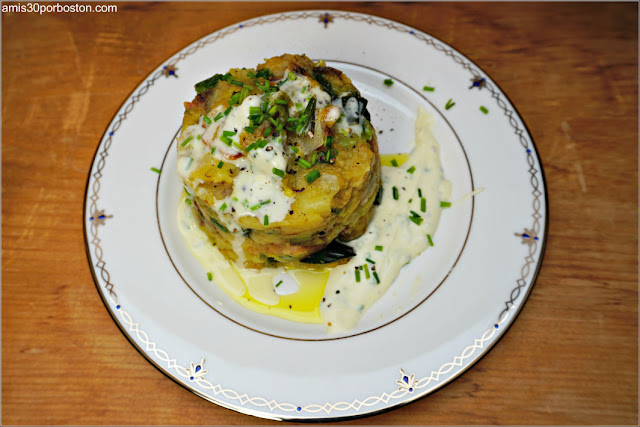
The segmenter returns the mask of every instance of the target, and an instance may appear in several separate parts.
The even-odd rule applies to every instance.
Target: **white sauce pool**
[[[440,201],[449,201],[452,185],[444,177],[440,161],[439,146],[431,132],[432,118],[425,110],[418,110],[416,122],[415,148],[404,163],[399,167],[382,166],[383,197],[365,234],[347,244],[354,248],[357,255],[345,264],[331,269],[327,279],[320,273],[310,279],[300,271],[268,268],[259,271],[233,265],[221,255],[217,249],[209,244],[207,237],[198,227],[189,207],[183,202],[178,205],[178,225],[191,251],[201,263],[207,272],[212,272],[214,280],[240,303],[254,310],[298,321],[316,323],[320,321],[326,325],[329,333],[347,332],[355,327],[362,316],[388,289],[398,275],[401,268],[429,247],[428,234],[433,240],[442,210]],[[319,305],[319,317],[307,310],[303,314],[268,309],[281,303],[285,290],[300,301]],[[247,305],[241,297],[246,291],[259,304]],[[356,267],[365,266],[358,273],[360,282],[356,280]],[[326,285],[322,294],[318,290],[326,279]],[[397,199],[394,198],[393,187],[397,188]]]

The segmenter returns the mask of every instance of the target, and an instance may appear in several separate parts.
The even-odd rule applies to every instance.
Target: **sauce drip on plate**
[[[439,146],[431,132],[432,118],[425,110],[419,110],[416,121],[415,147],[410,154],[382,155],[382,197],[367,231],[360,237],[348,243],[357,253],[348,263],[320,272],[280,268],[250,269],[229,262],[209,241],[206,235],[199,227],[190,207],[183,200],[178,209],[178,225],[190,250],[217,284],[236,301],[251,310],[299,322],[325,324],[329,333],[345,332],[354,328],[362,316],[389,288],[402,268],[432,244],[442,210],[441,202],[448,203],[452,185],[445,179],[440,161]]]

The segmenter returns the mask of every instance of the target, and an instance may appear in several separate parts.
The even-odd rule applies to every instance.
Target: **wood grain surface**
[[[508,95],[531,130],[545,169],[550,205],[550,226],[546,253],[538,281],[514,325],[488,355],[453,383],[412,405],[348,424],[638,424],[638,11],[636,3],[244,3],[117,3],[117,13],[2,13],[2,424],[93,425],[130,425],[275,424],[213,405],[172,382],[143,358],[119,330],[102,303],[91,276],[83,242],[83,198],[88,174],[96,146],[118,107],[149,72],[190,42],[235,22],[278,11],[323,8],[363,12],[393,19],[431,34],[465,54],[491,76]]]

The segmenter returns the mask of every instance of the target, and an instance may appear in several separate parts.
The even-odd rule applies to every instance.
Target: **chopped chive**
[[[413,211],[410,211],[412,215],[408,218],[417,225],[420,226],[423,221],[423,219],[420,215]]]
[[[223,131],[223,135],[228,136],[233,136],[237,134],[237,132],[233,131]]]
[[[421,199],[421,208],[420,208],[422,212],[426,212],[426,200],[423,196]]]
[[[374,261],[369,258],[365,258],[366,261],[372,264],[375,264],[375,261]]]
[[[299,151],[298,147],[294,146],[292,146],[291,149],[293,152],[297,154]]]
[[[327,136],[325,139],[325,147],[330,148],[332,146],[333,138],[332,136]]]
[[[314,169],[305,176],[306,181],[310,184],[320,177],[321,175],[319,171],[315,169]]]
[[[282,170],[274,167],[272,170],[273,174],[274,174],[282,178],[284,178],[285,174],[285,171]]]
[[[159,174],[161,174],[161,170],[158,169],[154,167],[151,167],[150,170]]]
[[[185,203],[190,206],[192,206],[192,200],[188,198],[185,198]]]
[[[232,107],[230,106],[224,111],[224,115],[226,116],[229,115],[230,111],[231,113]]]
[[[369,271],[368,266],[367,264],[364,264],[364,270],[366,279],[370,279],[370,275]]]
[[[250,85],[247,84],[243,84],[243,88],[247,90],[247,91],[255,89],[254,88],[254,87]]]
[[[391,161],[392,166],[397,167],[398,167],[398,163],[396,159],[394,157]]]
[[[199,141],[201,139],[201,135],[197,135],[196,139],[197,138]]]
[[[281,279],[275,286],[276,288],[280,286],[283,282]]]
[[[260,107],[255,106],[251,106],[250,108],[249,106],[249,114],[251,115],[255,115],[260,113]]]
[[[217,168],[221,169],[223,167],[224,163],[225,162],[221,161],[217,164]]]
[[[360,276],[360,272],[358,268],[355,269],[355,274],[356,282],[360,282],[361,281]]]
[[[333,156],[335,158],[337,155],[337,151],[338,150],[329,148],[327,151],[325,159],[326,164],[327,162],[328,164]]]
[[[274,105],[268,110],[268,114],[271,116],[273,116],[277,110],[277,106],[275,105]]]
[[[432,92],[436,89],[434,87],[426,86],[424,86],[423,89],[424,91],[428,91]]]
[[[212,147],[211,150],[211,154],[215,154],[214,153],[216,149],[216,147]]]
[[[249,152],[253,149],[257,148],[256,147],[256,143],[255,142],[251,144],[244,149],[244,151],[248,153]]]
[[[431,234],[427,234],[427,236],[428,242],[430,246],[434,246],[433,240],[432,239],[430,235]]]
[[[418,193],[419,197],[422,197],[422,192],[420,188],[418,188]]]
[[[224,203],[222,203],[224,204],[220,206],[219,210],[222,212],[224,212],[226,210],[227,206],[226,202]]]
[[[296,129],[297,132],[300,133],[306,130],[309,125],[312,115],[315,115],[317,101],[315,96],[310,96],[310,99],[306,106],[304,111],[300,118],[300,123]]]
[[[220,135],[220,140],[226,144],[226,145],[231,146],[232,142],[233,142],[228,136],[224,135],[222,135],[221,137]]]
[[[410,174],[413,174],[414,173],[416,169],[415,166],[411,166],[408,170],[407,168],[407,172]]]
[[[207,116],[205,116],[207,115],[203,116],[203,121],[207,123],[207,124],[211,124],[212,123],[211,119]]]
[[[249,133],[254,134],[255,130],[255,128],[251,126],[248,126],[244,128],[245,131]]]
[[[452,206],[450,202],[445,202],[441,201],[440,204],[440,206],[444,208]]]
[[[230,82],[230,83],[235,85],[242,86],[244,85],[244,83],[234,79],[233,78]]]
[[[307,88],[307,86],[303,86],[301,90],[301,93],[305,93]]]
[[[181,144],[181,147],[183,147],[190,142],[193,138],[194,137],[190,136]]]
[[[312,164],[305,160],[306,159],[300,158],[297,160],[299,165],[305,168],[311,168]]]
[[[234,142],[233,143],[233,144],[238,150],[243,151],[244,149],[244,148],[241,144]]]
[[[263,222],[265,226],[268,226],[269,224],[269,220],[268,215],[265,215],[264,218],[264,222]]]
[[[376,251],[383,251],[383,246],[376,245],[375,248]]]
[[[300,103],[296,103],[294,104],[297,110],[298,109],[302,109],[303,107],[304,106]]]
[[[268,200],[262,201],[260,203],[261,205],[265,205],[270,203],[271,202],[270,199],[266,199]]]
[[[241,92],[237,92],[230,97],[229,101],[229,105],[239,104],[240,102]]]
[[[395,185],[392,189],[393,193],[393,198],[394,200],[398,200],[399,198],[398,188]]]
[[[449,99],[446,104],[445,107],[446,110],[448,110],[454,106],[455,104],[456,103],[451,100],[453,99]]]
[[[207,272],[207,277],[209,281],[212,281],[213,277],[211,272]]]
[[[214,121],[216,121],[216,122],[221,119],[224,115],[223,113],[219,113],[215,116]]]
[[[488,114],[489,110],[485,107],[484,106],[480,106],[480,108],[479,108],[481,112],[485,113],[483,114]]]
[[[288,105],[288,101],[287,101],[283,99],[278,99],[274,100],[275,105],[276,104],[283,105]]]
[[[288,76],[287,74],[288,79],[294,81],[292,80],[296,80],[296,75],[293,71],[289,71]]]
[[[247,76],[253,79],[254,78],[256,78],[256,76],[253,72],[249,71],[247,72]]]
[[[312,154],[311,162],[310,162],[313,166],[316,163],[317,159],[318,153],[314,151],[313,156]]]
[[[264,129],[263,134],[263,136],[267,137],[268,136],[272,133],[272,129],[270,125],[269,125]]]
[[[373,275],[375,279],[377,284],[381,283],[380,282],[380,280],[378,276],[376,271],[373,271]]]
[[[260,140],[256,142],[258,148],[264,148],[268,143],[268,141],[263,139]]]
[[[392,79],[386,79],[382,82],[387,86],[390,86],[394,83]]]
[[[255,205],[250,207],[250,210],[253,211],[257,210],[258,209],[262,206],[259,202],[258,204]]]

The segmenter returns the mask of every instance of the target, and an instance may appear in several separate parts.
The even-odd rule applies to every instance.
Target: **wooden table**
[[[155,369],[128,343],[99,299],[88,265],[83,242],[83,196],[93,154],[105,128],[124,99],[148,73],[185,45],[211,32],[241,20],[281,11],[322,7],[363,12],[393,19],[427,32],[460,50],[486,71],[510,97],[530,129],[545,168],[550,202],[550,231],[542,270],[526,305],[514,325],[488,355],[457,380],[436,393],[404,408],[351,423],[360,424],[638,424],[638,14],[637,4],[405,3],[117,3],[117,13],[2,13],[2,423],[7,424],[273,424],[213,405],[181,388]]]

